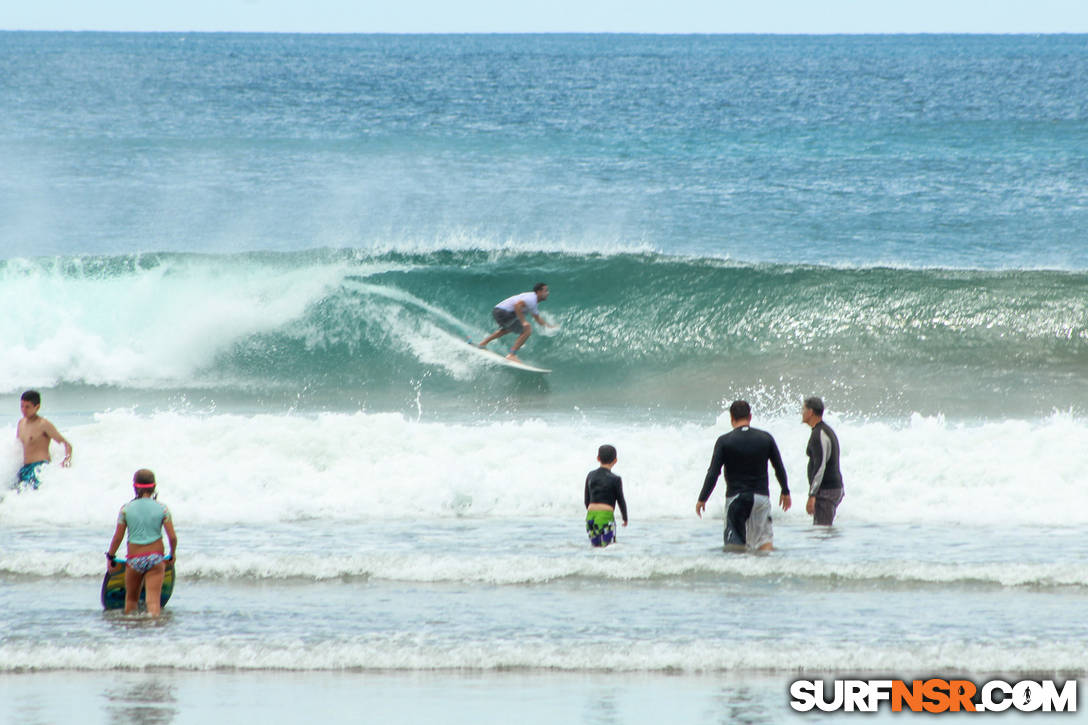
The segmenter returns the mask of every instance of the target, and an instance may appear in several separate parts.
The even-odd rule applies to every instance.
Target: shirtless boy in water
[[[21,395],[21,410],[23,417],[17,424],[17,436],[23,448],[23,465],[20,469],[14,488],[22,490],[28,488],[36,489],[40,486],[39,473],[40,468],[51,461],[50,448],[51,441],[55,441],[65,446],[65,456],[61,465],[68,468],[71,464],[72,446],[58,431],[50,421],[38,415],[41,404],[41,396],[37,391],[29,390]]]

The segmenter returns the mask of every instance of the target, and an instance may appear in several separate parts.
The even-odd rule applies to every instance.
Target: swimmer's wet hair
[[[35,390],[28,390],[22,393],[21,400],[29,402],[33,405],[38,406],[41,404],[41,396],[39,392]]]
[[[603,464],[608,464],[617,460],[617,452],[615,447],[608,444],[600,445],[598,452],[598,460]]]
[[[816,396],[812,396],[804,399],[804,407],[810,410],[818,416],[822,417],[825,409],[824,403],[820,397]]]
[[[743,400],[737,400],[732,403],[730,407],[730,415],[732,420],[743,420],[751,418],[751,409],[749,403]]]
[[[140,469],[135,472],[133,479],[133,484],[142,487],[152,487],[156,485],[155,473],[149,469]]]

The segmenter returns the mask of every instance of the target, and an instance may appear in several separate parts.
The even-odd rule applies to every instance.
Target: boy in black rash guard
[[[608,444],[600,446],[597,458],[601,466],[588,474],[585,483],[584,500],[587,510],[586,529],[591,545],[595,547],[605,547],[614,542],[616,533],[614,511],[617,502],[623,519],[622,524],[625,528],[628,523],[627,510],[622,488],[622,478],[610,472],[617,461],[616,448]]]
[[[696,512],[700,517],[723,469],[727,485],[726,494],[726,523],[724,538],[726,547],[745,546],[749,549],[768,550],[773,549],[773,534],[769,493],[768,462],[772,466],[781,489],[780,504],[784,512],[788,511],[791,504],[786,472],[776,443],[769,433],[751,427],[751,410],[747,401],[735,401],[730,408],[732,431],[718,438],[715,445],[712,460],[696,505]]]

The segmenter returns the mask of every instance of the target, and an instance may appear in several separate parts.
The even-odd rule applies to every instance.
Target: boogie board
[[[478,354],[484,356],[491,362],[527,372],[546,374],[551,372],[551,370],[542,368],[523,362],[519,362],[508,359],[504,356],[490,350],[480,347],[470,340],[468,346]]]
[[[125,604],[125,575],[126,567],[124,558],[115,558],[104,577],[101,592],[101,602],[104,610],[123,609]],[[175,579],[174,560],[172,556],[165,561],[166,566],[160,600],[161,606],[165,607],[172,593]],[[145,603],[145,591],[141,588],[139,602],[142,609]]]

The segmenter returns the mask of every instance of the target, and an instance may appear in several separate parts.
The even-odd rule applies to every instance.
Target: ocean
[[[789,707],[792,680],[853,678],[1088,679],[1088,84],[1088,36],[364,36],[0,32],[0,402],[1,474],[13,482],[22,455],[14,436],[22,390],[41,389],[43,412],[76,447],[72,468],[47,467],[40,490],[0,497],[0,721],[16,723],[190,723],[238,719],[439,722],[774,723],[804,718]],[[722,483],[701,520],[693,511],[716,437],[729,429],[728,405],[742,397],[782,450],[796,505],[774,517],[776,551],[763,555],[722,552]],[[178,584],[161,621],[102,612],[98,600],[105,548],[136,468],[153,468],[179,533]],[[804,512],[807,428],[799,419],[802,398],[821,394],[841,442],[846,495],[833,528],[816,530]],[[492,331],[491,306],[544,280],[552,291],[522,357],[554,372],[542,377],[488,364],[466,346]],[[615,546],[596,552],[585,541],[582,485],[602,442],[616,445],[631,518]]]

